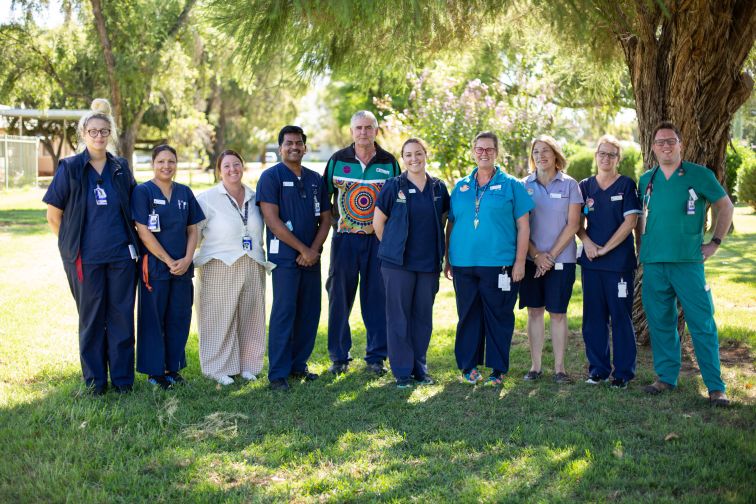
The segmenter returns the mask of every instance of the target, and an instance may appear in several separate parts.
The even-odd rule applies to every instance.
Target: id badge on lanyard
[[[104,189],[101,187],[99,181],[94,190],[95,201],[97,206],[107,206],[108,202],[107,201],[107,195]]]
[[[505,292],[511,291],[511,278],[505,268],[502,268],[502,272],[498,276],[498,288]]]

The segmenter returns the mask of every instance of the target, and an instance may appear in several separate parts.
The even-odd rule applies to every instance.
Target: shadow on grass
[[[512,369],[501,389],[460,384],[453,356],[453,330],[435,332],[428,359],[437,385],[397,391],[390,375],[378,379],[366,373],[362,362],[355,360],[348,374],[335,378],[326,374],[313,383],[293,383],[290,394],[270,393],[266,379],[220,388],[200,375],[194,334],[188,349],[187,386],[166,393],[152,388],[139,375],[133,395],[93,398],[83,394],[77,370],[47,368],[24,383],[26,398],[0,411],[0,440],[5,458],[0,466],[0,500],[5,502],[65,500],[82,501],[131,500],[215,501],[234,502],[326,499],[340,501],[411,500],[434,501],[673,500],[681,497],[752,502],[756,445],[752,428],[756,417],[753,405],[741,404],[728,411],[712,410],[699,393],[700,379],[685,378],[676,392],[657,398],[645,397],[638,388],[651,378],[648,349],[640,349],[640,378],[626,391],[584,385],[556,386],[548,378],[531,385],[519,379],[530,360],[523,334],[516,335],[512,350]],[[583,351],[578,338],[572,337],[567,358],[569,370],[576,378],[582,375]],[[324,331],[320,332],[311,368],[323,372],[328,365]],[[548,370],[551,349],[546,344],[544,368]],[[358,344],[352,355],[362,355],[365,347]]]
[[[29,235],[45,233],[49,231],[46,219],[46,211],[34,209],[14,209],[12,210],[0,210],[0,232],[5,232],[16,235]]]

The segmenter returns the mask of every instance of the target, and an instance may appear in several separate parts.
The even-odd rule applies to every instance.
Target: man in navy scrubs
[[[306,136],[299,126],[286,126],[279,132],[278,141],[282,161],[264,171],[257,185],[256,200],[261,209],[266,226],[268,260],[278,266],[272,271],[273,287],[273,303],[269,326],[269,374],[270,388],[274,390],[288,390],[288,377],[311,381],[319,376],[308,371],[307,362],[313,350],[319,321],[321,304],[321,283],[320,258],[323,243],[327,238],[331,216],[331,207],[323,178],[320,174],[302,166],[302,159],[306,152]]]

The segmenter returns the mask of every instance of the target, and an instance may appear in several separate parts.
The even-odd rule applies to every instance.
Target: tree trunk
[[[635,0],[635,8],[638,22],[633,33],[617,32],[632,82],[645,167],[650,168],[655,165],[652,148],[654,125],[663,120],[672,120],[681,129],[684,158],[710,168],[720,181],[724,182],[725,151],[729,138],[729,126],[736,111],[750,96],[754,83],[752,78],[741,70],[754,42],[756,31],[756,2],[748,0],[679,0],[666,2],[669,13],[666,17],[657,4],[643,0]],[[648,341],[647,328],[641,302],[642,271],[638,273],[633,312],[639,341]],[[681,311],[678,326],[684,327],[684,316]]]

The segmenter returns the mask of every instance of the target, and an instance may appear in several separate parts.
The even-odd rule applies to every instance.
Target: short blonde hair
[[[618,151],[618,159],[621,160],[622,158],[622,147],[618,139],[612,135],[606,134],[601,137],[598,141],[596,145],[596,149],[594,155],[594,156],[598,154],[599,149],[602,144],[608,144],[614,146]]]
[[[529,160],[528,161],[530,170],[535,173],[536,169],[536,164],[533,155],[534,145],[539,142],[545,143],[552,149],[555,154],[556,160],[556,170],[564,170],[567,166],[567,161],[560,147],[555,139],[548,135],[540,135],[532,140],[530,148]]]

